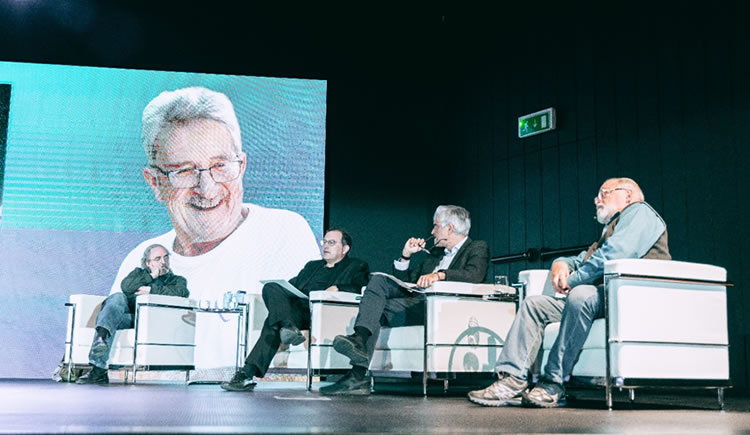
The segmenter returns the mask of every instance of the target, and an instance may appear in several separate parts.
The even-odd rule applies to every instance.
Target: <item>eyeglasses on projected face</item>
[[[234,180],[239,177],[243,160],[237,160],[235,161],[221,161],[208,168],[189,168],[166,171],[158,166],[152,165],[150,166],[158,170],[163,174],[166,175],[172,187],[180,189],[197,187],[200,183],[201,172],[208,171],[213,181],[217,183],[224,183]]]

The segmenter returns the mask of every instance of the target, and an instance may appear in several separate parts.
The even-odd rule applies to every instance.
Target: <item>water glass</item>
[[[504,275],[495,275],[494,280],[494,288],[495,292],[500,292],[505,293],[510,292],[508,288],[509,284],[508,276]]]

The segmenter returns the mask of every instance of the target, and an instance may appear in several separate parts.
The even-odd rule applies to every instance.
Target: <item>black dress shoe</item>
[[[301,331],[297,327],[293,326],[285,326],[280,329],[280,339],[282,344],[291,345],[298,345],[304,342],[305,338]]]
[[[366,376],[360,379],[354,375],[352,371],[350,371],[335,383],[330,385],[319,388],[319,392],[324,395],[356,395],[361,396],[370,395],[371,391],[371,386],[370,377]]]
[[[354,334],[349,335],[339,335],[334,338],[333,345],[334,350],[347,357],[350,358],[352,365],[368,366],[368,353],[366,348],[365,341],[360,335]]]
[[[108,370],[94,366],[92,370],[88,373],[78,378],[76,381],[77,384],[109,384],[108,375]]]
[[[248,375],[241,369],[234,374],[232,379],[228,382],[224,382],[220,385],[222,389],[227,391],[240,392],[248,392],[253,390],[257,383],[253,381],[253,377]]]

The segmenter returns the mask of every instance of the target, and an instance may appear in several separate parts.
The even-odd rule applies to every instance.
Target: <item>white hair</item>
[[[456,234],[463,235],[468,235],[471,225],[471,221],[469,211],[462,207],[453,205],[439,205],[434,214],[433,220],[438,222],[442,226],[452,224]]]
[[[142,117],[142,145],[147,156],[148,162],[152,162],[155,157],[154,143],[161,130],[171,123],[176,122],[184,122],[199,119],[210,119],[223,123],[228,129],[232,137],[236,149],[239,155],[242,147],[240,129],[232,103],[225,94],[217,92],[201,87],[190,87],[171,91],[163,91],[145,107]]]

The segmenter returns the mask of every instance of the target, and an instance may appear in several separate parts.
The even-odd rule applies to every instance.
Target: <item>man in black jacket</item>
[[[132,328],[134,323],[135,301],[137,296],[148,294],[155,294],[188,297],[187,282],[185,278],[173,274],[169,267],[169,253],[165,247],[158,244],[147,246],[141,260],[142,267],[135,268],[121,283],[121,292],[112,293],[103,303],[102,308],[96,319],[96,332],[92,346],[89,353],[89,361],[93,368],[88,374],[81,377],[76,382],[80,384],[108,384],[108,376],[106,367],[115,332],[119,329],[125,329]]]
[[[359,313],[355,323],[354,334],[346,336],[340,335],[334,339],[333,348],[350,359],[353,368],[336,383],[319,389],[321,393],[327,395],[366,395],[370,393],[370,381],[366,373],[382,325],[392,327],[424,324],[424,295],[404,288],[388,277],[376,274],[370,281],[359,305]],[[425,250],[425,239],[411,237],[406,241],[399,259],[394,261],[393,275],[401,281],[415,283],[420,288],[426,288],[438,281],[446,280],[479,283],[485,280],[489,259],[489,250],[485,241],[472,241],[468,236],[471,224],[469,212],[460,206],[438,206],[434,214],[432,234],[435,246],[425,260],[418,264],[410,258],[415,254]]]
[[[281,343],[292,345],[301,344],[306,339],[299,329],[310,329],[310,314],[308,300],[293,295],[278,284],[268,283],[262,288],[262,297],[270,313],[264,323],[259,339],[246,359],[244,366],[235,373],[231,381],[222,383],[221,387],[228,391],[252,391],[256,384],[253,377],[264,377],[269,366]],[[360,293],[362,287],[367,284],[369,269],[367,263],[348,256],[352,243],[352,237],[343,229],[330,229],[321,242],[323,260],[309,261],[296,277],[292,278],[289,282],[303,293],[308,294],[314,290],[340,291]]]

